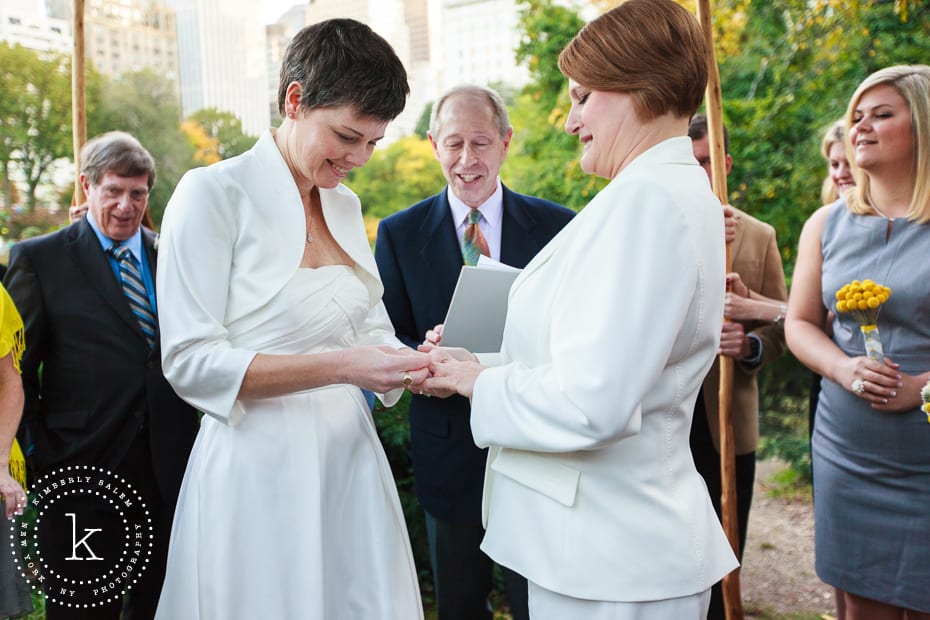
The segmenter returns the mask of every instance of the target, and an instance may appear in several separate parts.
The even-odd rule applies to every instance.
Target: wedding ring
[[[402,383],[403,381],[404,386],[409,388],[412,384],[413,383],[413,379],[409,372],[404,372],[403,379]]]
[[[865,386],[864,381],[860,379],[857,379],[852,382],[851,387],[852,391],[859,395],[863,394],[865,390]]]

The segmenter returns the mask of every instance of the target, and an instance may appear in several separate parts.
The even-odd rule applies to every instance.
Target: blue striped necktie
[[[150,349],[154,347],[157,327],[156,318],[149,300],[139,266],[127,246],[112,245],[106,252],[116,259],[119,265],[119,272],[123,292],[138,323],[143,332]]]

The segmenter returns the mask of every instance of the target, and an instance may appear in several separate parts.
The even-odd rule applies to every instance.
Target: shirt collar
[[[86,213],[87,220],[96,235],[101,246],[105,252],[115,244],[128,247],[130,251],[136,260],[142,263],[142,242],[141,227],[127,240],[121,242],[115,241],[103,234],[95,220],[91,209],[88,209]]]
[[[496,186],[495,190],[487,200],[477,208],[490,226],[497,226],[500,222],[502,218],[502,199],[503,195],[501,182],[499,177],[496,182]],[[450,187],[447,193],[454,223],[459,227],[466,225],[468,216],[472,209],[458,198]]]

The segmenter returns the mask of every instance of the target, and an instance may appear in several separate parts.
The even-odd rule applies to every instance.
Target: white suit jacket
[[[196,407],[232,426],[245,414],[236,399],[244,374],[257,352],[234,347],[229,340],[227,326],[243,316],[259,311],[293,276],[302,259],[305,243],[305,217],[299,192],[270,132],[264,133],[253,148],[243,154],[208,167],[191,170],[182,177],[165,210],[159,248],[157,278],[162,355],[165,375],[180,396]],[[383,289],[365,231],[359,199],[349,188],[340,185],[333,189],[319,189],[323,212],[330,233],[355,263],[355,271],[369,291],[370,312],[358,335],[356,344],[387,344],[401,349],[404,345],[396,338],[381,300]],[[404,392],[396,389],[381,399],[390,405]]]
[[[737,565],[688,448],[691,417],[698,390],[718,350],[726,282],[722,209],[692,155],[690,139],[683,137],[664,141],[636,158],[528,265],[512,286],[500,365],[481,372],[474,389],[471,424],[476,444],[490,447],[483,506],[487,530],[482,548],[494,559],[549,590],[581,599],[630,602],[661,600],[703,592]]]

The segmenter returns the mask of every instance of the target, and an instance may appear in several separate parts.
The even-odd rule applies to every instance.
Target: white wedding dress
[[[157,614],[159,620],[415,620],[423,618],[416,573],[394,481],[365,399],[357,386],[337,385],[276,398],[236,402],[246,414],[232,427],[205,416],[187,468],[172,529],[167,574]],[[368,315],[369,293],[353,269],[342,265],[299,270],[267,304],[226,326],[232,347],[270,354],[303,354],[353,347]]]

